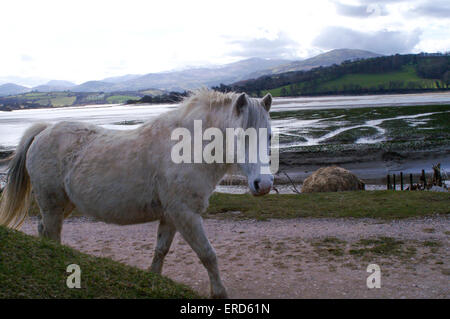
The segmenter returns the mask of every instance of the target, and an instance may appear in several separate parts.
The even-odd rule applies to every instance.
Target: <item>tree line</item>
[[[187,91],[181,92],[175,92],[174,91],[160,95],[150,96],[152,95],[144,95],[141,99],[135,100],[129,100],[128,99],[127,104],[138,104],[145,103],[160,104],[173,103],[177,103],[181,102],[184,98],[188,96],[188,92]]]

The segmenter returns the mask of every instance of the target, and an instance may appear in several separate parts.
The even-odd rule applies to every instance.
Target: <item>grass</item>
[[[185,285],[179,284],[167,278],[104,258],[93,257],[49,240],[40,239],[0,226],[0,298],[200,298],[197,294]],[[71,274],[66,272],[67,266],[71,264],[76,264],[80,266],[81,272],[81,289],[69,289],[66,285],[67,277]]]
[[[403,82],[403,86],[398,88],[408,88],[415,85],[420,84],[422,88],[437,88],[436,83],[437,80],[442,87],[442,83],[440,80],[432,79],[425,79],[418,76],[414,66],[410,65],[408,66],[404,66],[401,70],[393,72],[374,74],[358,73],[344,75],[334,80],[318,83],[316,88],[318,92],[327,92],[331,90],[344,91],[350,85],[359,85],[360,87],[365,89],[376,88],[382,84],[388,90],[390,82]],[[290,93],[290,85],[294,86],[295,90],[301,92],[305,85],[305,82],[300,82],[268,90],[262,90],[263,95],[269,92],[276,97],[282,96],[282,89]]]
[[[379,85],[388,84],[392,81],[403,81],[406,85],[410,82],[414,82],[422,84],[423,87],[428,88],[436,88],[435,80],[419,78],[413,66],[405,66],[402,70],[398,71],[378,74],[347,74],[338,79],[326,82],[318,86],[325,91],[334,88],[341,90],[347,85],[352,84],[357,84],[364,88],[376,87]]]
[[[338,257],[352,256],[352,257],[368,261],[378,257],[389,258],[394,257],[401,261],[407,262],[412,257],[417,256],[419,247],[422,246],[429,249],[431,254],[437,254],[440,247],[444,246],[441,242],[432,240],[422,241],[410,240],[406,241],[391,237],[385,236],[379,236],[377,237],[362,238],[357,241],[350,244],[346,241],[335,237],[326,237],[322,239],[316,239],[311,241],[311,245],[318,256],[332,260],[343,260]],[[445,263],[437,259],[435,264],[440,265]],[[354,268],[350,265],[343,265],[347,267]],[[433,255],[426,258],[435,258]]]
[[[390,256],[388,255],[402,256],[402,257],[414,255],[416,251],[413,247],[404,247],[404,242],[390,237],[380,237],[373,239],[362,239],[355,244],[353,249],[350,249],[349,253],[352,255],[361,257],[373,254],[377,255]]]
[[[129,100],[137,100],[140,98],[136,96],[126,95],[113,95],[106,98],[107,103],[114,104],[118,104],[127,102]]]
[[[320,255],[318,256],[325,256],[329,254],[339,257],[344,255],[345,245],[346,245],[346,241],[339,239],[335,237],[326,237],[324,239],[312,242],[312,246],[313,246],[315,251]]]
[[[164,91],[163,90],[153,89],[149,89],[147,90],[141,91],[140,93],[147,95],[160,95],[164,93]]]
[[[444,276],[445,275],[450,276],[450,269],[442,269],[441,272]]]
[[[237,194],[215,193],[211,196],[208,208],[202,217],[220,219],[245,220],[250,219],[264,221],[271,219],[288,219],[304,217],[323,218],[372,218],[388,220],[430,216],[438,214],[446,215],[450,213],[450,194],[446,193],[419,191],[381,191],[358,191],[323,193],[293,194],[271,194],[260,197],[255,197],[249,194]],[[29,215],[37,215],[39,209],[34,201]],[[81,215],[75,210],[71,216]]]
[[[443,244],[438,241],[431,240],[423,242],[423,246],[428,247],[441,247],[442,245]]]
[[[50,100],[53,107],[69,106],[72,105],[75,101],[76,100],[76,96],[59,96],[61,97],[57,97],[53,98]]]
[[[303,194],[270,194],[263,197],[254,197],[248,194],[231,194],[215,193],[211,198],[205,217],[213,218],[246,219],[266,220],[274,218],[282,219],[303,217],[330,218],[340,218],[344,217],[390,219],[397,219],[428,216],[438,214],[450,214],[450,195],[446,193],[429,192],[387,191],[361,191],[355,192],[319,193]],[[240,214],[232,213],[239,210]]]

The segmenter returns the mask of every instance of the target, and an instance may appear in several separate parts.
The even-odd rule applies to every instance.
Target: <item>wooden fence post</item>
[[[401,185],[400,183],[401,187],[402,192],[404,188],[403,181],[403,174],[404,173],[400,172],[400,181]]]
[[[390,174],[387,174],[387,183],[386,181],[387,185],[387,190],[390,190],[391,186],[390,188]]]
[[[410,191],[412,190],[413,182],[413,175],[414,174],[410,173],[410,189],[409,187]]]
[[[396,188],[396,177],[394,172],[393,177],[393,189],[395,192]]]
[[[424,169],[422,169],[422,172],[421,179],[423,183],[423,189],[426,189],[427,184],[426,179],[426,177]]]

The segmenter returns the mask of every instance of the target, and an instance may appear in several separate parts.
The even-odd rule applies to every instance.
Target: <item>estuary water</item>
[[[160,104],[156,105],[91,105],[75,107],[33,109],[19,110],[7,112],[0,111],[0,149],[6,150],[15,148],[25,130],[31,125],[38,122],[54,123],[60,121],[81,121],[96,124],[106,128],[123,130],[136,128],[144,122],[163,113],[179,107],[175,104]],[[400,106],[409,105],[450,104],[450,93],[425,93],[423,94],[383,95],[349,96],[309,97],[287,98],[275,98],[271,111],[276,112],[315,109],[347,109],[366,107]],[[287,134],[291,128],[307,127],[315,124],[299,119],[279,119],[272,122],[272,126]],[[308,140],[297,145],[314,145],[320,143],[323,138]],[[360,143],[368,143],[373,141],[361,139]]]

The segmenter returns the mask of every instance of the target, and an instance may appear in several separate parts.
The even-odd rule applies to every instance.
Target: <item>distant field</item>
[[[118,104],[127,102],[129,100],[136,100],[141,98],[143,94],[139,92],[128,92],[125,94],[112,93],[94,92],[90,93],[82,92],[72,92],[67,91],[63,92],[32,92],[10,96],[0,97],[0,111],[4,108],[9,109],[44,107],[58,107],[93,104]]]
[[[405,66],[401,71],[378,74],[348,74],[334,80],[316,84],[316,88],[318,92],[326,92],[331,90],[335,91],[344,91],[351,85],[357,85],[363,88],[368,89],[382,85],[388,88],[391,81],[398,88],[412,88],[420,84],[422,88],[434,89],[437,88],[436,81],[437,81],[442,85],[441,80],[427,79],[420,78],[417,74],[413,66]],[[287,92],[291,89],[291,85],[286,85],[281,87],[269,90],[263,91],[262,94],[269,92],[276,97],[283,96],[283,89]],[[305,83],[297,83],[292,85],[297,90],[302,91],[302,89],[305,85]]]
[[[114,95],[106,98],[106,101],[109,103],[114,104],[118,104],[127,102],[129,100],[137,100],[140,98],[136,96],[126,95]]]
[[[76,97],[74,96],[62,96],[60,97],[56,97],[51,99],[51,105],[55,107],[70,105],[73,105],[74,101],[75,103]]]
[[[40,93],[42,92],[29,92],[31,93],[19,94],[21,95],[10,96],[3,99],[9,99],[11,100],[16,99],[20,101],[26,101],[32,103],[36,103],[43,106],[57,107],[64,106],[70,106],[75,102],[77,98],[74,93],[62,92]]]
[[[156,89],[148,89],[150,90],[141,91],[142,94],[149,95],[160,95],[164,93],[164,91]]]

